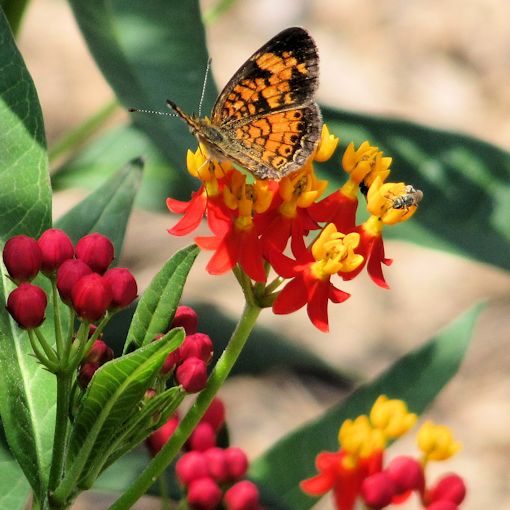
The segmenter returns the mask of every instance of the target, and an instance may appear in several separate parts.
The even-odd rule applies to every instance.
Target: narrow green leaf
[[[180,300],[185,282],[189,272],[199,252],[197,245],[191,245],[175,253],[166,263],[154,278],[149,286],[145,291],[138,304],[129,329],[125,346],[125,351],[133,344],[137,346],[146,345],[158,334],[163,333],[168,330]]]
[[[167,210],[165,202],[166,198],[170,196],[180,199],[189,199],[190,183],[182,177],[186,171],[185,152],[181,156],[181,162],[178,169],[173,169],[168,162],[145,133],[135,126],[126,124],[121,126],[116,126],[90,143],[71,159],[63,164],[52,176],[52,183],[54,191],[75,187],[94,189],[103,184],[113,173],[115,169],[121,167],[128,160],[141,155],[145,162],[142,183],[135,202],[139,206],[154,210]]]
[[[385,229],[384,236],[396,237],[496,265],[505,269],[510,269],[510,258],[507,253],[510,235],[510,153],[486,142],[464,135],[430,128],[407,121],[369,116],[327,108],[323,108],[324,117],[330,128],[345,143],[353,141],[357,144],[367,140],[393,158],[390,180],[394,182],[405,181],[424,191],[424,197],[419,210],[409,222]],[[337,157],[326,165],[328,177],[335,187],[345,180],[345,175],[339,164]]]
[[[0,124],[2,128],[0,132],[0,248],[13,235],[22,233],[36,237],[51,224],[51,192],[47,170],[46,145],[42,115],[35,87],[12,37],[11,30],[4,15],[0,10]],[[42,370],[30,355],[31,351],[27,337],[10,319],[5,309],[6,299],[13,286],[5,276],[5,268],[1,265],[0,288],[0,412],[9,446],[36,494],[42,499],[51,454],[53,407],[55,390],[52,376]]]
[[[66,231],[73,241],[77,242],[81,237],[91,232],[98,232],[110,238],[114,245],[117,259],[121,251],[127,224],[140,183],[144,161],[136,158],[114,175],[99,188],[65,214],[55,225]]]
[[[107,458],[110,445],[115,444],[116,437],[123,434],[125,429],[137,414],[146,390],[150,387],[168,354],[177,348],[182,342],[184,334],[182,329],[174,329],[158,342],[154,342],[120,358],[103,365],[94,375],[80,404],[79,409],[74,421],[69,444],[68,475],[63,483],[72,491],[77,483],[87,478],[91,469],[98,463],[102,465]],[[56,492],[65,491],[61,486]]]
[[[317,420],[302,427],[278,442],[251,465],[250,476],[265,492],[266,503],[272,508],[283,509],[299,509],[304,510],[312,507],[317,502],[301,492],[298,485],[300,481],[315,474],[314,461],[317,454],[323,450],[338,451],[337,433],[342,421],[367,413],[378,395],[385,394],[391,398],[404,399],[412,412],[422,413],[457,371],[468,347],[474,326],[482,307],[479,305],[466,312],[452,323],[432,340],[398,360],[392,367],[374,381],[357,389],[347,400],[332,408]]]
[[[166,98],[174,100],[188,112],[197,111],[208,56],[198,0],[152,0],[141,2],[126,2],[122,0],[89,0],[85,2],[78,0],[70,0],[74,14],[91,52],[101,70],[121,102],[126,107],[160,110],[165,109]],[[188,147],[195,144],[185,125],[180,120],[138,113],[133,115],[137,125],[147,133],[176,169],[180,167]],[[210,108],[216,96],[215,86],[211,83],[206,92],[204,105]],[[189,179],[187,175],[182,179]]]

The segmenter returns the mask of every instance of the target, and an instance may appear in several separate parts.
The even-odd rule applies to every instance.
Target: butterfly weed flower
[[[332,491],[336,510],[353,510],[358,502],[363,502],[367,508],[381,509],[390,505],[398,505],[406,502],[411,494],[416,493],[423,508],[427,510],[434,508],[458,508],[465,496],[466,489],[463,479],[455,474],[449,474],[442,477],[433,485],[428,484],[425,467],[430,454],[437,460],[444,460],[459,449],[448,428],[426,422],[419,431],[417,437],[420,448],[425,454],[424,459],[419,460],[409,456],[402,455],[393,459],[389,463],[385,462],[386,450],[390,442],[406,434],[416,421],[416,415],[408,411],[406,403],[398,399],[389,399],[383,394],[374,403],[368,414],[345,420],[340,427],[338,434],[339,448],[338,452],[322,452],[317,455],[315,462],[318,474],[301,482],[299,487],[306,493],[313,496],[321,496]]]

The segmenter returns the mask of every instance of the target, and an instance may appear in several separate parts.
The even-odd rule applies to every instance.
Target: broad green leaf
[[[67,486],[72,493],[76,484],[82,487],[90,473],[106,462],[116,444],[116,439],[122,436],[125,430],[130,428],[130,424],[136,417],[145,392],[153,383],[167,355],[178,347],[182,342],[184,334],[182,329],[174,329],[158,342],[154,342],[120,358],[103,365],[94,375],[81,402],[74,421],[69,444],[68,473],[64,482],[56,492],[64,499],[70,495],[61,486]]]
[[[411,412],[422,413],[457,371],[469,344],[475,322],[481,310],[481,306],[476,306],[463,314],[433,339],[400,359],[382,375],[372,382],[362,386],[343,402],[335,406],[318,419],[306,425],[279,441],[268,451],[252,463],[249,475],[265,492],[265,503],[271,508],[304,510],[312,507],[317,501],[301,493],[298,485],[300,481],[315,474],[314,461],[317,454],[322,451],[338,451],[337,433],[342,421],[367,413],[378,396],[384,393],[391,398],[403,399],[408,405]]]
[[[5,443],[0,443],[0,508],[12,510],[23,510],[26,506],[30,491],[30,487],[27,480],[16,461],[9,452]]]
[[[47,171],[46,145],[42,115],[34,85],[15,44],[7,20],[0,10],[0,124],[2,128],[0,134],[0,247],[11,236],[22,233],[36,237],[51,224],[51,193]],[[51,454],[54,393],[53,378],[38,365],[32,356],[27,336],[10,319],[5,309],[5,305],[8,294],[13,288],[11,282],[5,277],[6,271],[2,265],[0,284],[0,411],[9,446],[38,497],[43,496],[47,470]]]
[[[144,132],[132,125],[124,125],[112,129],[89,144],[80,152],[70,160],[64,163],[52,176],[53,189],[58,190],[74,187],[85,187],[89,189],[94,189],[103,184],[113,173],[114,169],[121,167],[128,160],[141,155],[145,162],[141,186],[136,198],[136,204],[142,207],[155,210],[166,210],[165,200],[169,196],[185,200],[189,199],[190,183],[182,178],[186,170],[185,153],[182,154],[181,163],[178,170],[172,169],[167,161]]]
[[[125,347],[125,351],[133,344],[137,346],[146,345],[158,334],[166,332],[169,328],[182,294],[183,288],[190,270],[199,252],[198,246],[191,245],[175,253],[165,264],[152,281],[139,301],[128,332]]]
[[[390,180],[394,182],[405,181],[424,191],[424,197],[419,210],[410,221],[385,229],[384,236],[396,237],[496,265],[505,269],[510,269],[510,258],[508,251],[510,234],[510,153],[493,145],[466,135],[438,130],[401,120],[376,117],[323,108],[324,117],[330,128],[346,144],[352,140],[357,144],[367,140],[393,158]],[[327,166],[329,178],[336,187],[346,179],[336,156]]]
[[[63,229],[71,238],[75,242],[85,235],[91,232],[98,232],[110,238],[114,245],[117,260],[121,251],[127,224],[133,205],[134,200],[140,184],[143,166],[143,160],[135,159],[114,175],[100,187],[68,212],[56,223],[57,227]]]
[[[70,0],[74,14],[91,52],[105,77],[124,106],[145,109],[164,110],[166,98],[176,101],[187,112],[197,111],[208,57],[198,0],[149,0],[142,2],[127,2],[123,0]],[[138,126],[147,133],[175,168],[181,168],[187,147],[196,145],[184,124],[178,119],[166,118],[162,116],[134,113],[133,118]],[[207,89],[204,104],[207,112],[216,97],[215,86],[211,84]],[[182,179],[189,179],[187,174]]]

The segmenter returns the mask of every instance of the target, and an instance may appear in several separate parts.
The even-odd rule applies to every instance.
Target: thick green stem
[[[63,354],[65,350],[64,344],[64,340],[62,334],[62,324],[60,310],[60,300],[56,284],[56,278],[51,279],[52,289],[52,300],[54,316],[55,341],[57,353],[60,363],[62,367],[66,366],[67,359],[63,358]]]
[[[110,506],[108,510],[128,510],[144,494],[163,472],[179,452],[195,427],[202,417],[220,388],[225,381],[238,358],[255,324],[261,309],[253,304],[246,303],[242,316],[227,346],[222,354],[209,378],[207,386],[198,396],[195,402],[183,419],[171,438],[164,446],[160,452],[149,464],[133,484],[114,504]]]
[[[56,417],[53,447],[52,460],[48,487],[50,492],[54,490],[60,482],[64,466],[64,461],[67,445],[67,440],[69,424],[69,420],[68,416],[69,410],[70,393],[72,382],[72,373],[64,372],[57,375],[57,402]]]
[[[55,373],[58,369],[58,363],[55,355],[54,354],[50,357],[45,355],[45,354],[40,348],[37,341],[36,334],[34,330],[27,330],[30,342],[35,355],[41,364],[48,368],[49,372]]]

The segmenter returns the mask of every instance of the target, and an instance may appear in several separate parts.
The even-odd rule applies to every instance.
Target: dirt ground
[[[321,86],[318,100],[344,108],[403,117],[439,127],[464,131],[508,148],[510,135],[510,39],[508,30],[510,8],[505,0],[385,0],[313,0],[260,0],[256,2],[239,2],[207,30],[217,83],[222,85],[253,50],[285,26],[304,25],[313,33],[321,53]],[[332,310],[331,334],[319,334],[309,323],[304,312],[278,318],[267,312],[262,315],[261,324],[280,329],[332,363],[373,377],[404,353],[416,347],[481,298],[490,301],[477,326],[475,339],[460,373],[435,402],[426,417],[451,426],[464,445],[463,451],[437,471],[454,470],[466,478],[470,494],[462,508],[469,510],[510,508],[510,404],[509,303],[510,275],[497,269],[395,241],[387,246],[388,255],[396,261],[386,272],[392,291],[382,291],[363,277],[348,285],[353,298]],[[50,143],[95,112],[111,98],[112,93],[91,60],[66,3],[60,0],[34,0],[29,9],[19,43],[40,94]],[[293,375],[272,373],[260,378],[238,378],[225,386],[220,395],[226,400],[233,443],[242,446],[254,458],[285,433],[320,413],[325,407],[342,397],[339,393],[312,391]],[[122,262],[133,270],[143,288],[168,256],[186,241],[171,239],[165,231],[175,220],[168,215],[137,210],[131,219]],[[203,269],[207,257],[202,255],[193,271],[184,297],[198,300],[214,294],[214,303],[235,318],[241,310],[241,295],[232,278],[207,276]],[[55,196],[55,216],[60,214],[85,195],[75,190]],[[78,510],[107,508],[107,497],[84,494],[75,505]],[[222,37],[223,31],[239,31],[239,45],[227,48]],[[133,508],[149,510],[158,508],[157,502],[148,497]],[[393,451],[413,451],[409,441]],[[328,500],[320,503],[320,509],[332,508]]]

